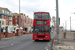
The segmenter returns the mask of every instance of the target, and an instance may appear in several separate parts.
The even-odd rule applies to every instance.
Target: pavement
[[[53,50],[75,50],[75,41],[73,37],[74,33],[73,35],[73,32],[67,32],[66,34],[66,38],[63,37],[63,33],[65,32],[60,32],[60,39],[61,43],[56,42],[59,41],[55,38],[56,36],[56,32],[54,36],[55,36],[54,39],[53,46]]]
[[[52,50],[53,39],[49,41],[43,41],[39,40],[41,41],[36,41],[32,40],[32,34],[28,34],[26,35],[27,34],[20,36],[9,37],[7,38],[2,38],[0,42],[0,50]]]
[[[12,39],[18,38],[29,35],[31,34],[24,34],[20,36],[15,36],[3,38],[2,37],[0,41],[4,41]]]

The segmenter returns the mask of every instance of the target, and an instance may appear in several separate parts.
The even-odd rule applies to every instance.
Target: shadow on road
[[[34,42],[49,42],[49,40],[34,40]]]

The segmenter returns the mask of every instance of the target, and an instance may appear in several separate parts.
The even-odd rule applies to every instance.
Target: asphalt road
[[[21,37],[15,38],[8,40],[4,41],[0,41],[0,50],[52,50],[52,40],[50,41],[36,41],[32,40],[32,34],[28,35],[22,36]]]

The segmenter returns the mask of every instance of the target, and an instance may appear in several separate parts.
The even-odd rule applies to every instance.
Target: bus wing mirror
[[[50,28],[51,30],[51,27]]]

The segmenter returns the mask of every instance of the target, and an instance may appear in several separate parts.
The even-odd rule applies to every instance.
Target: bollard
[[[66,32],[64,32],[64,38],[66,38]]]

